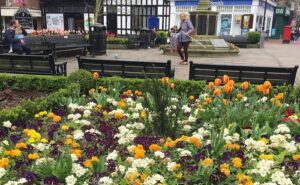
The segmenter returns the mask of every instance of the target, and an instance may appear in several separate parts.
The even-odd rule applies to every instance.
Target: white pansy
[[[143,108],[142,103],[137,103],[135,109],[136,111],[140,111],[144,109]]]
[[[250,151],[251,150],[255,150],[260,152],[264,152],[268,149],[268,145],[266,144],[262,141],[256,141],[252,138],[250,138],[245,141],[246,147],[246,149]]]
[[[113,152],[109,153],[107,157],[106,158],[107,162],[109,160],[114,160],[115,161],[117,159],[118,155],[118,151],[114,150]]]
[[[278,125],[276,130],[273,132],[276,134],[285,134],[290,133],[290,130],[286,124],[281,124],[279,125]]]
[[[169,162],[168,161],[167,166],[168,171],[173,172],[177,165],[177,163],[175,162]]]
[[[133,163],[131,164],[133,168],[148,168],[150,164],[153,164],[154,162],[154,160],[153,159],[145,158],[143,159],[135,159],[131,162]]]
[[[286,175],[281,171],[278,170],[274,172],[271,176],[272,182],[277,183],[279,185],[293,185],[292,181],[288,178],[284,176]]]
[[[79,140],[83,138],[84,134],[83,131],[79,130],[77,130],[73,132],[73,137],[75,140]]]
[[[8,140],[3,140],[2,142],[3,144],[8,146],[9,144]]]
[[[75,154],[71,154],[72,161],[74,162],[78,160],[78,158]]]
[[[134,126],[132,127],[138,130],[142,130],[146,127],[145,126],[144,124],[139,122],[135,122],[132,126]]]
[[[41,143],[40,143],[36,145],[32,145],[35,146],[33,147],[40,151],[44,151],[45,149],[49,149],[49,146],[45,144]]]
[[[190,113],[191,112],[191,108],[187,105],[184,105],[183,104],[182,109],[184,112],[185,113]]]
[[[70,120],[75,121],[81,118],[81,114],[77,113],[78,114],[70,114],[66,117]]]
[[[165,181],[164,177],[162,175],[158,174],[154,174],[154,175],[147,177],[144,182],[144,185],[157,185],[159,183],[164,183]]]
[[[121,174],[124,174],[126,169],[123,165],[119,165],[118,167],[118,171],[119,170]]]
[[[274,166],[275,162],[271,160],[260,160],[257,164],[256,169],[251,170],[251,173],[260,175],[261,177],[265,177],[269,174],[271,173],[271,168]]]
[[[71,175],[67,177],[66,178],[65,180],[67,185],[75,185],[77,181],[77,178],[73,175]]]
[[[77,177],[81,177],[82,176],[89,171],[87,170],[89,169],[87,169],[83,167],[79,164],[75,163],[73,163],[72,167],[72,171]]]
[[[0,179],[6,174],[6,170],[5,169],[0,167]]]
[[[138,119],[140,117],[139,113],[135,112],[133,113],[132,114],[132,118],[134,119]]]
[[[179,154],[180,157],[191,156],[192,153],[190,151],[183,149],[180,148],[176,150],[180,153]]]
[[[183,128],[183,130],[187,132],[191,130],[193,128],[189,125],[185,125]]]
[[[7,128],[11,128],[12,127],[12,123],[9,121],[5,121],[4,123],[3,121],[3,126]]]
[[[89,110],[85,110],[83,113],[83,117],[87,117],[91,116],[92,112]]]
[[[91,128],[93,129],[86,130],[85,133],[89,133],[93,134],[102,135],[101,132],[98,131],[98,130]]]
[[[164,153],[160,151],[156,151],[155,153],[154,151],[154,156],[162,159],[165,158],[165,154]]]
[[[260,102],[265,102],[269,99],[266,97],[264,97],[259,100],[257,101]]]
[[[72,103],[67,106],[73,111],[79,108],[79,105],[78,104],[74,104]]]
[[[190,115],[188,119],[188,122],[191,123],[195,123],[196,121],[196,117],[194,117]]]
[[[207,98],[209,95],[206,93],[199,95],[199,99],[200,98],[204,99]]]
[[[135,177],[139,175],[139,173],[137,169],[132,167],[130,168],[128,168],[126,172],[125,177],[129,178],[128,177],[130,176],[135,178]]]

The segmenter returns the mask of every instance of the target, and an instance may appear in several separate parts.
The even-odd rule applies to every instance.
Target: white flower
[[[144,124],[139,122],[135,122],[132,126],[138,130],[143,130],[145,128]]]
[[[267,175],[271,173],[271,168],[274,166],[275,162],[271,160],[260,160],[257,164],[256,169],[252,170],[251,169],[251,173],[258,174],[262,177],[266,177]]]
[[[184,105],[183,104],[182,109],[184,112],[185,113],[190,113],[191,112],[191,108],[189,107],[187,106],[189,105]]]
[[[165,158],[165,154],[164,153],[160,151],[156,151],[155,153],[154,151],[154,156],[162,159]]]
[[[290,129],[288,128],[286,124],[282,124],[278,125],[276,130],[273,132],[276,134],[285,134],[290,133]]]
[[[44,151],[44,150],[49,148],[50,147],[45,144],[41,143],[40,143],[36,145],[33,145],[36,149],[40,151]]]
[[[67,177],[66,178],[65,180],[67,185],[75,185],[77,180],[77,178],[73,175],[71,175]]]
[[[3,144],[8,146],[9,144],[10,143],[6,140],[5,140],[1,142],[3,143]]]
[[[264,97],[259,100],[257,101],[260,102],[265,102],[269,99],[266,97]]]
[[[75,140],[79,140],[83,138],[84,134],[81,130],[77,130],[73,132],[73,135]]]
[[[6,170],[5,169],[0,167],[0,179],[6,174]]]
[[[83,117],[88,117],[93,113],[89,110],[85,110],[83,113]]]
[[[74,162],[78,160],[78,158],[75,154],[71,154],[72,161]]]
[[[145,181],[144,180],[144,185],[155,185],[159,183],[164,183],[165,181],[164,177],[158,174],[154,174],[154,175],[147,177]]]
[[[286,178],[284,173],[278,170],[274,172],[271,176],[272,182],[276,183],[280,185],[293,185],[292,181],[288,178]]]
[[[177,165],[177,163],[175,162],[169,162],[168,161],[167,166],[168,171],[173,172]]]
[[[118,153],[115,149],[113,152],[109,153],[107,157],[106,158],[107,162],[109,160],[116,160],[118,156]]]
[[[190,151],[179,148],[179,149],[176,150],[179,152],[180,152],[179,155],[180,157],[191,156],[191,152]]]
[[[126,169],[123,165],[119,165],[118,168],[118,170],[122,173],[120,174],[124,174],[124,173]]]
[[[268,145],[266,144],[262,141],[256,141],[252,139],[254,138],[250,138],[245,141],[245,142],[247,150],[255,150],[261,152],[263,152],[267,150],[268,149]]]
[[[4,123],[3,121],[3,126],[7,128],[11,128],[12,127],[12,123],[9,121],[5,121]]]
[[[190,115],[188,119],[188,122],[191,123],[192,123],[196,122],[196,118]]]
[[[131,163],[133,164],[131,164],[133,168],[147,168],[149,165],[154,163],[154,160],[153,159],[145,158],[143,159],[134,159]]]
[[[139,113],[136,112],[132,114],[132,118],[134,119],[138,119],[140,117]]]
[[[75,163],[73,163],[72,167],[72,171],[77,177],[81,177],[83,175],[87,172],[88,172],[88,169],[87,169],[83,167],[79,164]]]
[[[188,132],[189,131],[193,128],[189,125],[185,125],[183,128],[183,130]]]
[[[137,103],[135,109],[136,111],[140,111],[144,109],[143,108],[142,103]]]

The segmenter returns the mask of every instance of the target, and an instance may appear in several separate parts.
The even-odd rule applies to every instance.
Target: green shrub
[[[107,44],[117,44],[128,45],[128,38],[120,37],[107,37]]]
[[[68,87],[65,89],[61,89],[58,91],[51,94],[47,97],[41,98],[39,98],[33,101],[29,100],[25,101],[21,103],[17,107],[10,109],[4,109],[0,111],[0,123],[9,120],[13,122],[16,121],[20,120],[25,121],[33,118],[34,115],[38,112],[45,110],[50,110],[55,107],[62,105],[66,97],[79,97],[80,87],[78,84],[68,84]]]
[[[161,41],[161,44],[167,44],[168,34],[168,32],[162,31],[157,31],[157,39],[158,37]]]
[[[300,85],[296,87],[292,90],[292,91],[289,96],[290,101],[296,101],[300,103]]]
[[[30,75],[25,75],[5,74],[0,74],[0,90],[2,90],[9,87],[15,90],[34,90],[44,92],[53,92],[65,87],[66,87],[67,83],[67,78],[62,76],[50,76]]]
[[[80,84],[81,89],[81,93],[86,94],[89,90],[95,86],[95,81],[93,77],[91,72],[84,70],[81,69],[73,73],[68,77],[69,83],[76,83]]]
[[[260,34],[261,33],[257,32],[251,31],[253,32],[249,32],[248,35],[248,43],[251,44],[257,44],[260,40]]]

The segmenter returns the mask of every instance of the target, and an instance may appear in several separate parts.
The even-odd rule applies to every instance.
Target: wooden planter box
[[[127,49],[127,45],[121,44],[107,44],[107,49]]]

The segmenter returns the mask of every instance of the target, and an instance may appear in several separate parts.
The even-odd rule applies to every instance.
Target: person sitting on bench
[[[26,45],[24,41],[24,37],[20,37],[20,34],[24,35],[23,36],[27,35],[26,31],[23,29],[21,27],[18,20],[12,20],[10,23],[11,27],[7,30],[5,31],[4,36],[4,42],[7,47],[12,48],[12,51],[18,54],[22,54],[25,52],[27,55],[31,53],[31,49],[27,46]],[[17,38],[16,35],[16,30],[21,30],[21,32],[18,31]]]

